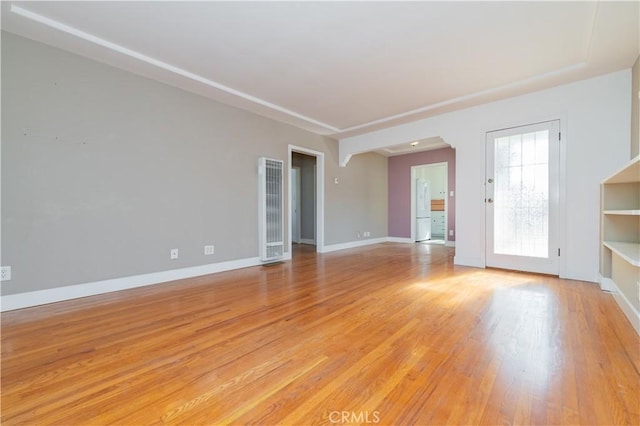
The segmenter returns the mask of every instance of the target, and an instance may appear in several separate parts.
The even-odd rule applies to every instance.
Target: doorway
[[[448,233],[448,167],[447,161],[411,167],[411,241],[445,245],[449,242]]]
[[[315,246],[315,252],[323,252],[324,248],[324,153],[300,147],[289,145],[288,151],[289,181],[289,192],[288,196],[289,204],[289,255],[293,254],[293,243]]]
[[[558,120],[490,132],[486,135],[486,178],[485,182],[486,230],[486,265],[491,267],[559,275],[559,246],[558,231],[560,157],[560,124]]]
[[[316,171],[317,167],[316,162],[316,157],[297,152],[292,152],[292,216],[291,227],[292,243],[312,245],[316,245]],[[293,180],[295,176],[297,181]]]

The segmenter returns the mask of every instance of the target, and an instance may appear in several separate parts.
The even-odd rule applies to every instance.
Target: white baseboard
[[[0,296],[0,312],[8,311],[74,299],[162,283],[248,267],[261,265],[260,257],[255,257],[198,266],[138,275],[80,284],[36,291]],[[382,237],[324,246],[323,253],[387,242],[414,243],[410,238]],[[282,260],[291,260],[291,252],[285,252]],[[453,263],[469,266],[477,266],[473,263],[459,263],[456,257]]]
[[[255,257],[198,266],[132,276],[74,285],[30,292],[8,295],[0,297],[0,311],[7,311],[79,298],[162,283],[182,279],[259,265],[263,264],[258,257]]]
[[[412,244],[416,242],[411,239],[412,238],[396,237],[387,237],[386,240],[388,242],[403,243],[407,243]]]
[[[638,335],[640,335],[640,312],[638,312],[632,304],[618,287],[612,279],[601,277],[601,288],[604,290],[602,281],[604,280],[607,286],[607,287],[611,286],[611,290],[606,290],[611,292],[614,299],[632,325]]]
[[[381,238],[376,238],[364,240],[360,240],[344,243],[329,245],[324,247],[323,253],[346,249],[359,247],[387,242],[400,243],[413,244],[417,243],[410,238],[398,237],[385,237]],[[454,247],[455,245],[455,241],[445,242],[445,246]],[[469,266],[476,266],[474,265],[466,265]]]
[[[398,237],[387,237],[386,240],[387,242],[404,243],[408,243],[410,244],[417,243],[410,238]],[[446,241],[444,245],[448,247],[455,247],[455,241]]]
[[[480,268],[485,268],[485,264],[483,260],[480,258],[467,258],[459,256],[454,256],[454,264],[456,265],[473,267]]]
[[[601,275],[599,275],[599,282],[601,290],[611,292],[615,292],[617,291],[617,287],[614,283],[612,279],[604,277]]]
[[[340,250],[359,247],[387,242],[389,238],[384,237],[382,238],[375,238],[363,240],[360,240],[344,243],[329,245],[325,245],[322,253],[326,253]]]
[[[299,243],[302,244],[315,245],[316,243],[315,239],[307,239],[304,238],[300,239]]]

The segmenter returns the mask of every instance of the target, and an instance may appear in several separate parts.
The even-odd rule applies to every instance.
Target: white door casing
[[[300,176],[300,167],[292,167],[291,172],[291,193],[292,197],[291,204],[292,213],[291,230],[291,238],[293,243],[300,243],[301,225],[300,217],[301,213],[300,190],[301,181]]]
[[[559,275],[559,226],[560,124],[558,120],[490,132],[486,136],[486,173],[485,188],[486,224],[486,266]]]
[[[316,252],[323,253],[325,249],[324,246],[324,155],[326,155],[322,152],[294,145],[288,145],[288,164],[289,172],[288,176],[291,177],[292,152],[296,152],[316,157],[315,192],[315,232]],[[289,179],[288,192],[288,213],[289,223],[292,223],[292,204],[291,179]],[[293,238],[289,237],[289,256],[292,251],[291,243]]]
[[[410,193],[411,199],[410,218],[411,222],[410,223],[411,227],[410,236],[411,241],[415,242],[417,233],[416,194],[414,189],[416,180],[419,176],[422,176],[422,170],[427,169],[443,168],[443,172],[440,181],[446,195],[448,191],[448,162],[439,162],[437,163],[433,163],[411,166],[411,189]],[[448,216],[448,196],[444,196],[444,209],[445,227],[444,238],[445,244],[448,243]]]

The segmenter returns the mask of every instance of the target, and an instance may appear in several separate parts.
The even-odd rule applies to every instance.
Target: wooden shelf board
[[[640,210],[606,210],[605,209],[604,214],[609,215],[622,215],[635,216],[639,216],[640,214]]]
[[[623,183],[637,182],[640,181],[640,156],[637,156],[626,166],[613,175],[603,181],[604,184]]]
[[[625,260],[636,267],[640,267],[640,243],[617,242],[615,241],[603,241],[603,244]]]

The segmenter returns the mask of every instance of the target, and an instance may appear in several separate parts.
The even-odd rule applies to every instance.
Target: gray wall
[[[1,284],[5,295],[257,256],[257,159],[262,155],[286,160],[288,143],[325,153],[325,245],[354,241],[358,229],[370,228],[373,237],[386,235],[386,198],[387,162],[376,154],[361,156],[344,169],[339,169],[337,141],[286,125],[54,48],[2,32],[2,265],[12,266],[12,280]],[[203,256],[204,244],[215,244],[215,256]],[[179,260],[169,260],[169,249],[180,248]],[[334,176],[345,176],[340,185],[333,185]]]
[[[325,219],[334,225],[326,228],[325,237],[330,241],[336,241],[340,239],[347,241],[353,241],[359,239],[356,233],[371,232],[370,238],[388,237],[387,222],[388,187],[387,180],[387,158],[375,153],[366,153],[353,156],[347,167],[328,171],[325,184],[327,191],[326,196],[327,204],[335,207],[326,212]],[[338,157],[336,149],[328,160],[332,164],[337,164]],[[338,178],[338,183],[334,183],[334,178]],[[361,235],[360,239],[367,239]]]

